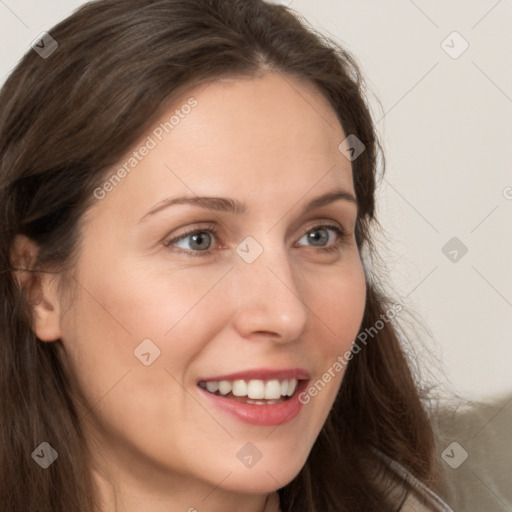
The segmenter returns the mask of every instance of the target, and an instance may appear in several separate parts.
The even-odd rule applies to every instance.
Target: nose
[[[291,342],[298,339],[304,331],[307,322],[308,308],[303,297],[304,291],[298,282],[285,250],[266,248],[253,263],[248,263],[240,258],[233,273],[236,310],[234,317],[234,325],[239,335],[245,338],[251,338],[265,336],[282,343]]]

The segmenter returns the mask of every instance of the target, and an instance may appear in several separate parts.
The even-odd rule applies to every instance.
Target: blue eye
[[[345,234],[343,230],[339,226],[331,225],[320,225],[322,226],[317,226],[308,231],[299,241],[306,239],[313,247],[317,247],[321,250],[328,251],[336,249],[340,242],[342,241]]]
[[[201,229],[194,229],[164,243],[164,246],[168,248],[177,248],[179,253],[194,257],[199,256],[207,256],[211,255],[215,241],[219,239],[219,235],[216,229],[210,228],[205,228]],[[342,228],[336,225],[319,225],[311,229],[299,239],[298,243],[302,246],[302,241],[306,240],[306,245],[309,245],[318,251],[325,253],[339,250],[339,246],[343,244],[347,236]]]
[[[191,231],[182,235],[178,238],[171,240],[164,245],[169,246],[173,246],[178,247],[187,251],[200,252],[209,252],[214,239],[217,233],[213,230],[209,229],[204,229],[202,230],[197,230]]]

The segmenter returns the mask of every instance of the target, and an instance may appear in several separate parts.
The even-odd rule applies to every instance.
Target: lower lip
[[[244,422],[255,425],[264,426],[277,426],[291,421],[299,414],[303,405],[299,400],[299,395],[307,386],[308,381],[302,379],[298,384],[294,393],[289,399],[276,404],[266,405],[262,405],[248,404],[213,394],[198,386],[198,388],[205,396],[209,400],[216,406]]]

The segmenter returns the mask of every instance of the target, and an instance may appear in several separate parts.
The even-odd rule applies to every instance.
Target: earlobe
[[[18,284],[20,291],[24,296],[32,315],[32,328],[37,337],[42,341],[48,342],[55,341],[61,338],[59,303],[57,289],[58,275],[34,268],[38,251],[37,245],[25,235],[16,235],[11,252],[11,262],[14,278]]]

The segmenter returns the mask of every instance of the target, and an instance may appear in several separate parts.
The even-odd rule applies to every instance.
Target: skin
[[[73,300],[68,302],[56,292],[60,277],[42,273],[36,299],[34,331],[42,341],[57,342],[66,371],[76,379],[86,439],[94,461],[93,472],[104,512],[179,511],[218,512],[263,512],[267,496],[291,481],[301,469],[327,417],[341,383],[341,372],[291,421],[276,427],[249,425],[217,409],[205,400],[195,383],[201,378],[259,367],[280,368],[300,367],[308,369],[314,383],[352,344],[362,320],[365,298],[365,277],[354,235],[357,205],[343,199],[302,214],[302,206],[318,196],[339,188],[355,196],[350,163],[337,148],[346,137],[329,102],[311,85],[271,72],[256,78],[223,80],[192,89],[163,114],[156,126],[193,95],[199,104],[104,199],[100,200],[85,214],[74,280]],[[160,201],[175,195],[217,196],[235,199],[247,205],[247,214],[219,212],[191,205],[175,205],[139,220]],[[194,228],[203,229],[214,227],[220,234],[200,243],[211,248],[207,256],[191,257],[186,254],[199,250],[190,237],[168,246],[163,244]],[[159,358],[146,367],[133,355],[137,346],[148,337],[161,351]],[[234,250],[249,235],[264,249],[253,263],[246,263]],[[235,455],[248,440],[263,454],[257,465],[247,469]],[[329,235],[326,245],[335,249],[326,253],[306,233]],[[326,223],[340,225],[347,234],[341,238],[332,230],[312,229]]]

